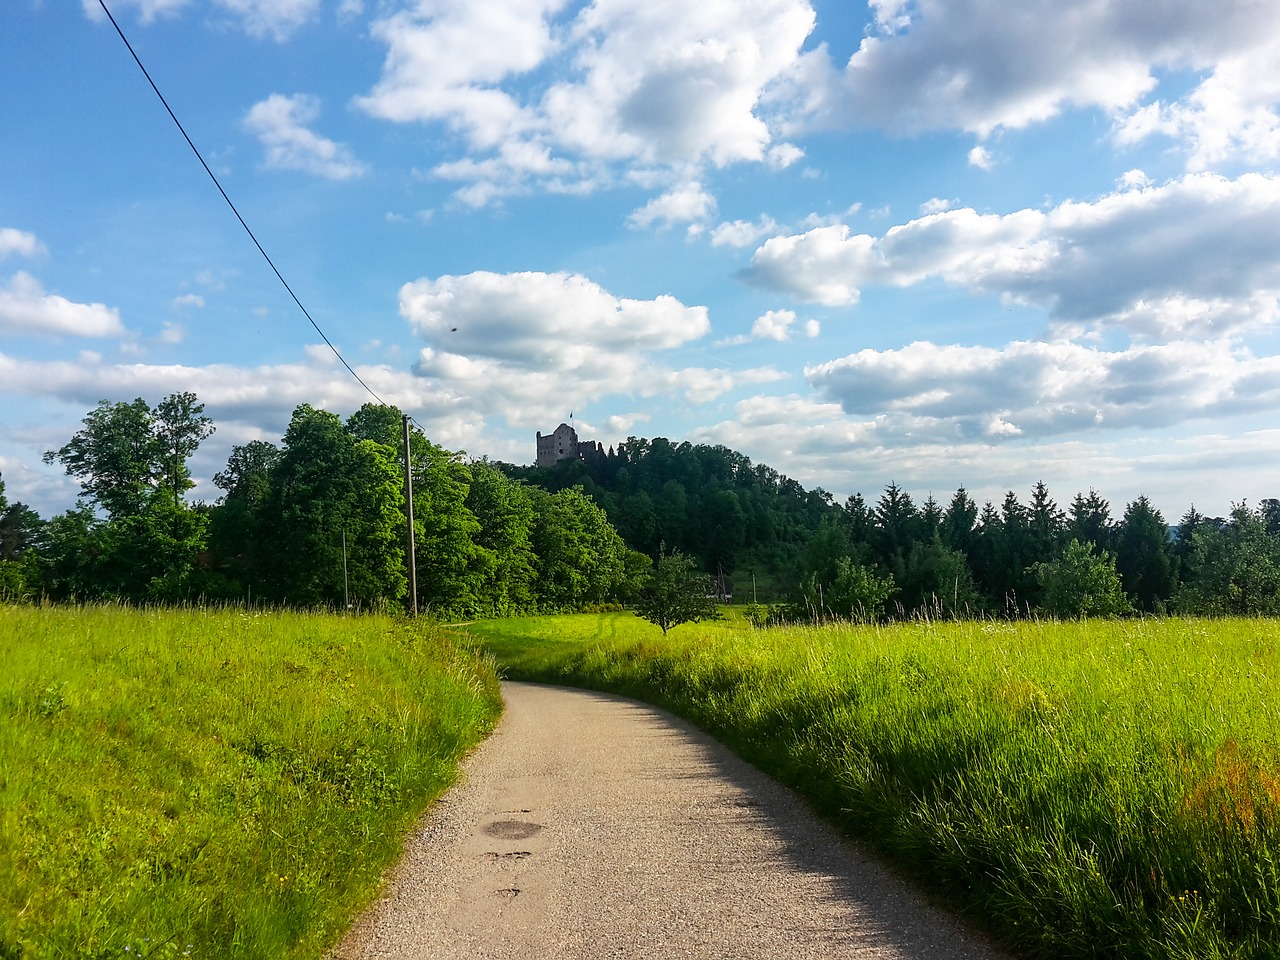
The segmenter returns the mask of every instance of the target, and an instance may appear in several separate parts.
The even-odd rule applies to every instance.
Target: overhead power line
[[[323,331],[285,279],[234,204],[192,140],[147,70],[125,34],[108,8],[105,0],[97,0],[139,68],[203,168],[234,215],[261,255],[303,314],[336,357],[362,387],[382,406],[388,406],[357,373]]]

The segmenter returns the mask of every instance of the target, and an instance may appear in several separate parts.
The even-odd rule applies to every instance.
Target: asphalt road
[[[707,958],[711,960],[898,958],[905,960],[993,960],[999,956],[815,817],[803,801],[679,719],[664,711],[617,696],[510,682],[503,687],[508,710],[495,733],[466,761],[464,782],[445,795],[408,842],[403,860],[389,879],[385,895],[330,956],[335,960],[458,958]]]

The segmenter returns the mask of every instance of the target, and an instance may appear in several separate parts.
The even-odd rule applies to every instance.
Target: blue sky
[[[809,485],[875,498],[888,481],[943,501],[961,484],[982,500],[1044,480],[1060,503],[1095,486],[1116,512],[1144,492],[1174,521],[1190,505],[1223,514],[1233,500],[1279,496],[1280,436],[1280,0],[1204,4],[1201,0],[1061,2],[841,0],[107,0],[113,14],[235,203],[313,317],[379,397],[412,413],[435,442],[473,455],[530,463],[536,434],[572,416],[580,436],[614,444],[633,434],[728,445]],[[196,391],[219,427],[192,465],[205,498],[233,443],[278,438],[299,402],[347,414],[370,397],[331,355],[233,219],[94,0],[9,0],[0,12],[0,466],[9,494],[48,514],[70,507],[77,488],[39,456],[65,442],[94,403]]]

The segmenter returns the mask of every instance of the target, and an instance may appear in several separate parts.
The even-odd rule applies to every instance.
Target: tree
[[[1065,528],[1065,514],[1050,496],[1046,485],[1041,480],[1033,486],[1028,522],[1031,557],[1035,563],[1052,559],[1058,548],[1059,541]]]
[[[625,560],[627,548],[609,522],[606,514],[578,487],[552,494],[534,490],[535,521],[532,540],[537,559],[538,577],[536,583],[539,607],[545,610],[572,610],[609,599],[626,578]]]
[[[162,478],[161,485],[172,493],[174,505],[180,504],[183,493],[194,485],[190,479],[187,463],[202,443],[215,429],[210,418],[203,416],[204,404],[199,402],[194,393],[184,392],[167,396],[157,406],[153,414],[153,433],[156,457]]]
[[[534,516],[532,497],[527,487],[510,479],[486,463],[475,463],[470,466],[471,484],[465,502],[477,520],[476,544],[491,558],[479,594],[480,605],[487,615],[508,616],[534,607],[535,557],[532,545],[532,531]]]
[[[962,617],[975,611],[980,606],[980,598],[964,554],[945,545],[936,535],[930,543],[915,543],[908,558],[901,588],[901,603],[907,612],[927,611],[931,615],[950,617]]]
[[[352,602],[359,604],[398,599],[407,591],[403,560],[402,473],[397,466],[394,451],[380,443],[351,437],[336,415],[304,404],[295,410],[283,441],[283,449],[270,471],[270,491],[263,505],[262,536],[264,562],[260,572],[262,589],[276,599],[304,605],[341,603],[344,593],[343,539],[345,534],[347,558],[346,577]]]
[[[1280,615],[1280,538],[1269,534],[1264,518],[1240,503],[1233,505],[1230,521],[1223,530],[1210,522],[1203,523],[1192,533],[1186,564],[1186,578],[1174,601],[1179,612],[1216,615]]]
[[[1132,608],[1127,600],[1113,559],[1109,553],[1095,554],[1091,544],[1072,539],[1059,559],[1034,564],[1033,571],[1043,590],[1042,609],[1051,616],[1067,619],[1094,617],[1113,617],[1130,613]]]
[[[83,427],[60,449],[46,452],[43,457],[45,463],[61,462],[67,475],[77,478],[82,488],[82,497],[102,508],[112,517],[141,513],[154,490],[159,473],[153,414],[148,404],[140,397],[130,403],[102,401],[82,419]]]
[[[978,507],[963,486],[958,488],[943,514],[941,534],[944,545],[968,555],[972,547],[975,536],[975,528],[978,516]]]
[[[886,605],[898,591],[892,574],[882,577],[874,569],[846,556],[838,559],[829,580],[820,580],[817,573],[812,573],[803,581],[783,611],[784,619],[816,622],[831,618],[845,619],[863,623],[877,621],[883,618]]]
[[[1099,549],[1106,550],[1112,546],[1113,529],[1110,518],[1109,503],[1099,495],[1097,491],[1091,488],[1087,498],[1077,493],[1072,503],[1065,536],[1092,544]]]
[[[213,432],[212,421],[202,415],[204,408],[193,393],[179,393],[165,397],[154,410],[140,397],[129,403],[102,401],[82,419],[83,426],[63,448],[43,454],[45,463],[60,462],[68,475],[76,477],[82,487],[82,497],[99,506],[114,518],[144,513],[157,491],[172,492],[172,502],[180,505],[183,493],[192,486],[186,464],[204,439]]]
[[[874,514],[876,526],[873,536],[877,559],[887,568],[895,569],[895,562],[900,565],[912,543],[919,538],[920,521],[911,496],[891,481],[878,501]]]
[[[0,482],[0,561],[17,561],[30,549],[35,549],[40,546],[45,523],[35,511],[25,504],[17,501],[5,505],[3,495],[3,486]]]
[[[664,635],[673,627],[683,623],[717,619],[718,614],[710,577],[695,572],[693,559],[674,551],[670,555],[659,554],[648,583],[636,601],[635,610],[640,617],[660,627]]]
[[[1116,535],[1116,565],[1126,591],[1138,609],[1152,612],[1171,598],[1176,587],[1174,546],[1163,518],[1144,495],[1127,505]]]

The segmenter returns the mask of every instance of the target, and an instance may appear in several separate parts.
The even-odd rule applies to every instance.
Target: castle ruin
[[[605,455],[603,445],[595,440],[580,441],[573,427],[562,422],[553,432],[545,436],[539,431],[537,435],[536,458],[536,467],[550,467],[561,461],[571,459],[581,459],[585,460]]]

